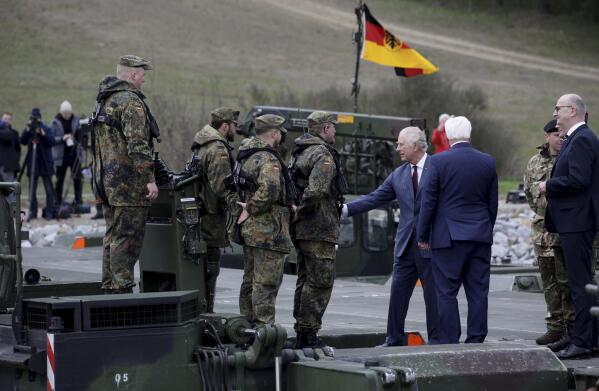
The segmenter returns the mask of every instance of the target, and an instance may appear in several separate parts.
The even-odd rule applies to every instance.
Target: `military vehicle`
[[[358,334],[344,341],[337,339],[337,349],[294,349],[285,328],[279,325],[251,325],[242,315],[231,313],[205,313],[206,299],[202,275],[204,268],[199,237],[191,231],[198,222],[196,191],[197,182],[192,177],[175,185],[160,187],[160,202],[153,206],[155,218],[149,223],[147,240],[163,242],[162,250],[145,254],[140,260],[140,293],[116,295],[55,295],[35,298],[22,283],[21,255],[19,241],[21,222],[19,207],[12,209],[0,192],[0,287],[4,315],[0,315],[0,390],[103,390],[290,390],[432,390],[445,389],[468,390],[566,390],[594,382],[598,378],[593,374],[569,376],[567,368],[546,348],[508,342],[500,343],[400,347],[383,349],[366,347]],[[0,183],[0,189],[15,188],[19,200],[20,187],[18,183]]]
[[[350,192],[344,199],[349,202],[376,189],[400,162],[394,144],[401,129],[410,126],[416,126],[426,131],[426,120],[422,118],[413,118],[330,111],[337,115],[338,121],[335,146],[340,153],[342,166],[348,181]],[[392,267],[396,217],[400,211],[392,205],[342,220],[337,254],[336,273],[337,277],[369,276],[371,280],[384,282],[390,274]],[[286,119],[287,136],[280,147],[280,153],[285,161],[289,162],[294,140],[307,131],[307,116],[317,109],[271,106],[256,106],[249,110],[242,122],[239,133],[245,137],[254,135],[254,118],[266,114],[276,114]],[[224,250],[222,262],[225,267],[243,268],[243,255],[241,246],[233,244]],[[285,273],[295,274],[296,255],[293,250],[285,262]]]

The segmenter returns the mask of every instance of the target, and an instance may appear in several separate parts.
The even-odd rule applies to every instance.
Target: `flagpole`
[[[356,45],[356,57],[355,74],[352,83],[352,91],[351,93],[354,97],[354,112],[358,113],[358,99],[360,90],[359,77],[360,58],[362,49],[363,41],[363,26],[362,21],[363,5],[361,0],[360,0],[357,8],[355,8],[355,13],[357,18],[358,26],[358,31],[354,33],[353,41]]]

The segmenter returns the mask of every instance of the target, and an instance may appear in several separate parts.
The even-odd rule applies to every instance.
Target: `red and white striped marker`
[[[55,368],[54,345],[54,334],[47,333],[47,376],[47,391],[56,391],[55,384]]]

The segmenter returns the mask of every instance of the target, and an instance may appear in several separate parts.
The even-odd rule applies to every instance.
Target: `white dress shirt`
[[[579,127],[585,124],[585,122],[579,122],[574,125],[568,130],[567,135],[568,137]]]

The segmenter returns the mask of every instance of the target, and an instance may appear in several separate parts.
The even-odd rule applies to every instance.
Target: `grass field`
[[[0,97],[0,110],[11,110],[15,116],[15,128],[22,129],[32,107],[39,105],[48,123],[56,112],[61,101],[67,99],[72,102],[76,113],[89,113],[93,108],[97,84],[104,74],[114,73],[114,64],[120,55],[131,52],[153,58],[156,70],[149,73],[144,90],[149,97],[159,95],[165,99],[182,99],[201,117],[213,106],[225,104],[240,106],[244,111],[251,107],[248,90],[252,84],[274,89],[288,88],[299,93],[318,90],[334,85],[349,89],[354,66],[355,49],[351,42],[352,25],[319,17],[319,7],[335,8],[350,22],[356,2],[347,0],[325,0],[318,3],[305,0],[232,0],[212,1],[173,0],[167,8],[160,0],[147,0],[142,3],[111,0],[92,2],[69,0],[25,0],[6,2],[0,19],[3,56],[0,65],[3,85]],[[373,0],[368,2],[371,10],[382,23],[398,25],[400,37],[403,27],[533,55],[544,56],[578,64],[595,65],[599,59],[599,40],[588,38],[599,36],[599,27],[570,18],[549,18],[515,10],[487,14],[473,11],[449,9],[410,0]],[[416,49],[440,67],[440,73],[456,80],[458,84],[480,86],[488,97],[488,112],[504,125],[496,132],[511,131],[516,139],[512,158],[516,173],[541,141],[541,128],[548,120],[557,96],[567,92],[577,92],[585,97],[590,108],[592,125],[599,103],[599,83],[549,72],[496,63],[426,47]],[[392,83],[397,81],[391,69],[362,61],[361,79],[364,92],[381,82]],[[418,112],[407,113],[398,108],[398,115],[419,116]],[[179,129],[189,134],[193,129]]]

